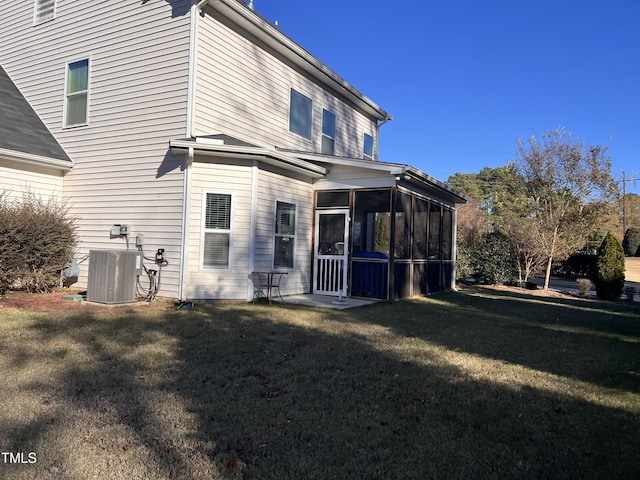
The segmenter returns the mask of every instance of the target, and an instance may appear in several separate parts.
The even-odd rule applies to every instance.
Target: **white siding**
[[[197,156],[192,168],[190,222],[190,240],[188,254],[188,276],[186,296],[192,299],[246,299],[252,270],[268,271],[273,269],[273,251],[276,201],[283,201],[297,204],[296,247],[295,269],[289,270],[281,288],[283,294],[304,293],[309,291],[311,255],[312,209],[313,190],[310,182],[262,169],[257,170],[258,182],[254,235],[255,255],[253,269],[250,264],[251,229],[251,190],[253,170],[249,163],[233,162],[200,162]],[[200,268],[203,196],[205,192],[232,193],[234,202],[233,213],[232,246],[229,269]]]
[[[198,48],[197,99],[195,126],[198,134],[225,133],[262,146],[274,146],[305,151],[321,152],[322,108],[328,109],[336,114],[335,155],[363,158],[363,133],[368,133],[375,137],[375,122],[318,85],[215,18],[216,12],[207,8],[208,14],[200,21]],[[313,100],[313,118],[312,141],[289,132],[289,105],[291,87]]]
[[[273,269],[273,257],[276,209],[276,202],[280,201],[297,204],[295,260],[293,270],[282,270],[289,272],[280,287],[283,294],[309,293],[310,284],[311,255],[313,222],[313,188],[310,182],[299,179],[289,178],[274,172],[264,170],[260,170],[259,175],[256,223],[255,269],[267,271]]]
[[[71,205],[71,213],[79,218],[80,256],[95,248],[128,248],[123,238],[110,239],[109,233],[111,224],[130,224],[132,231],[128,247],[135,248],[135,233],[145,233],[145,255],[152,256],[157,248],[165,248],[169,265],[163,269],[161,295],[177,296],[179,270],[183,176],[180,168],[183,158],[173,158],[168,149],[169,139],[185,137],[188,71],[189,24],[189,0],[183,2],[112,0],[108,2],[58,2],[55,20],[33,27],[33,2],[3,2],[2,25],[0,32],[0,62],[76,165],[64,178],[64,193]],[[65,63],[90,57],[89,110],[87,127],[63,129],[63,112]],[[79,286],[83,286],[87,265],[85,261]]]
[[[249,269],[249,253],[251,190],[251,166],[227,165],[223,163],[203,163],[196,161],[192,167],[192,178],[188,259],[188,276],[186,296],[192,299],[246,299]],[[219,193],[229,193],[233,194],[232,244],[229,269],[200,268],[201,240],[202,225],[203,191]]]
[[[53,198],[61,201],[63,184],[63,177],[61,173],[53,173],[48,169],[39,168],[34,166],[17,166],[11,162],[6,162],[0,159],[0,194],[4,193],[9,198],[22,198],[25,193],[30,193],[40,197],[44,200]]]

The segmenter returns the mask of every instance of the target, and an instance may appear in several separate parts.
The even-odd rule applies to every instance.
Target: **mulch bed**
[[[47,293],[30,293],[22,291],[10,291],[4,296],[0,298],[0,310],[7,308],[25,309],[45,312],[79,310],[97,312],[104,312],[125,313],[153,308],[163,309],[172,307],[174,302],[168,299],[157,299],[150,303],[142,301],[134,303],[111,305],[82,301],[74,301],[64,300],[63,297],[71,295],[84,294],[84,291],[68,289]]]

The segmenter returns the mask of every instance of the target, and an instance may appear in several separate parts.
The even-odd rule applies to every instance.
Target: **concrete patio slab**
[[[286,304],[301,305],[316,307],[321,307],[332,308],[341,310],[351,308],[369,305],[379,301],[375,299],[351,298],[343,298],[341,303],[338,297],[312,294],[287,295],[284,298]]]

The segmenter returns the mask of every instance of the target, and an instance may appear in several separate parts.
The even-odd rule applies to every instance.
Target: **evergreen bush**
[[[61,270],[71,262],[76,248],[75,219],[69,216],[67,206],[63,203],[53,198],[46,200],[30,192],[25,193],[21,199],[13,199],[6,192],[0,194],[0,296],[10,289],[21,289],[30,292],[49,292],[59,283]]]
[[[609,232],[603,241],[599,249],[594,282],[596,290],[597,296],[604,300],[614,300],[620,297],[624,288],[625,272],[625,262],[624,251],[618,240]]]
[[[626,230],[622,244],[623,249],[626,256],[639,256],[640,250],[640,228],[633,228],[633,227]]]
[[[496,231],[484,234],[477,249],[473,253],[472,265],[475,277],[481,282],[489,284],[493,284],[505,282],[511,280],[514,276],[514,272],[516,269],[516,260],[512,243],[509,237],[500,231]]]

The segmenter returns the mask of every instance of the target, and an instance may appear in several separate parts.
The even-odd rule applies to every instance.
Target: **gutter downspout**
[[[254,291],[253,280],[251,274],[255,269],[255,258],[256,236],[257,209],[258,203],[258,190],[259,172],[257,160],[254,160],[251,167],[251,188],[250,211],[249,253],[248,260],[248,277],[249,279],[247,289],[247,302],[252,301],[254,297]]]
[[[186,301],[186,284],[188,276],[188,265],[189,223],[191,188],[190,174],[194,158],[194,149],[190,147],[183,166],[182,232],[180,250],[180,261],[178,301]],[[197,39],[198,13],[202,7],[209,0],[201,0],[192,4],[190,11],[190,27],[188,73],[186,126],[186,137],[195,137],[194,127],[195,119],[196,89],[197,57]]]
[[[202,0],[194,2],[190,10],[190,30],[188,70],[187,115],[186,137],[196,138],[194,129],[195,117],[196,93],[197,68],[198,32],[198,16],[201,9],[209,0]]]
[[[376,139],[375,143],[374,160],[379,160],[379,142],[380,128],[390,120],[393,118],[389,117],[388,117],[386,118],[380,122],[376,122]]]
[[[193,164],[194,156],[194,148],[190,147],[186,156],[183,171],[183,198],[182,221],[182,228],[180,256],[179,291],[179,301],[186,301],[186,283],[188,276],[188,248],[190,223],[191,173],[191,168]]]

